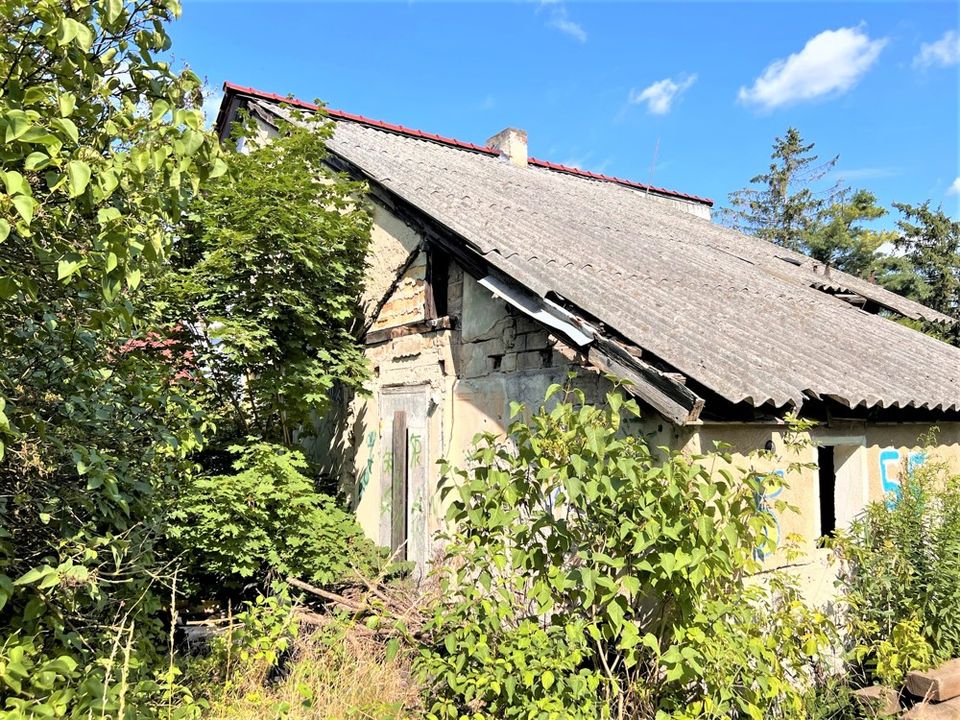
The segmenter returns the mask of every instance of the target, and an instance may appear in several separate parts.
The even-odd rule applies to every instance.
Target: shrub
[[[307,463],[301,452],[266,443],[255,443],[244,447],[236,446],[230,450],[237,455],[232,475],[201,476],[175,501],[171,516],[171,533],[196,577],[212,577],[218,585],[235,586],[251,580],[264,581],[270,577],[293,575],[321,585],[335,585],[355,579],[358,573],[366,577],[376,575],[385,560],[384,552],[364,536],[354,517],[340,508],[334,498],[315,491],[313,483],[304,473]]]
[[[960,477],[953,476],[943,463],[928,462],[906,474],[900,494],[868,506],[864,514],[835,545],[844,565],[844,572],[840,582],[847,615],[847,628],[854,657],[868,677],[877,676],[889,683],[899,683],[906,671],[922,664],[929,666],[940,660],[960,654],[960,618],[955,611],[960,605]],[[906,657],[914,657],[915,663],[907,664]]]
[[[614,715],[674,717],[803,717],[805,673],[829,638],[827,620],[801,603],[795,589],[775,575],[765,584],[747,581],[759,567],[754,551],[768,548],[771,518],[755,501],[781,478],[757,472],[727,470],[731,457],[688,457],[663,448],[653,451],[631,422],[639,415],[637,404],[612,391],[603,406],[587,405],[581,391],[567,389],[552,408],[543,407],[527,421],[515,405],[507,437],[479,436],[467,470],[448,468],[442,492],[452,500],[448,517],[453,527],[441,576],[443,597],[429,626],[418,666],[429,693],[431,718],[594,718]],[[545,400],[564,389],[552,385]]]

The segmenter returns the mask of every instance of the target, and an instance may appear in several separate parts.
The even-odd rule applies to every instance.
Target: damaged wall
[[[352,449],[350,461],[343,463],[341,481],[367,534],[382,544],[391,545],[397,497],[393,485],[396,445],[393,436],[398,411],[406,417],[406,462],[411,485],[406,520],[411,558],[424,564],[433,554],[428,537],[441,529],[444,509],[438,502],[439,458],[461,462],[478,432],[501,432],[508,423],[511,400],[537,408],[549,384],[565,382],[571,369],[578,370],[576,382],[591,400],[600,400],[610,385],[599,374],[583,366],[583,358],[535,322],[493,294],[451,261],[446,284],[449,321],[429,320],[427,310],[427,256],[422,252],[410,261],[421,242],[418,233],[379,206],[375,213],[368,288],[363,300],[372,324],[366,352],[373,371],[366,396],[352,400],[342,443]],[[790,462],[817,463],[816,443],[834,446],[836,474],[832,507],[838,528],[847,525],[868,500],[881,500],[895,486],[905,467],[922,460],[917,438],[929,429],[922,424],[872,425],[861,422],[837,422],[813,430],[806,439],[811,443],[799,458],[784,457],[762,470],[786,472]],[[825,552],[816,546],[821,527],[821,484],[817,468],[806,468],[796,477],[787,477],[788,486],[775,498],[760,498],[760,502],[782,499],[800,509],[775,516],[779,553],[768,559],[773,565],[783,562],[786,540],[796,534],[809,555],[809,565],[797,572],[806,573],[813,597],[832,592],[832,575],[825,566]],[[784,447],[784,424],[714,423],[677,428],[650,411],[641,428],[654,445],[667,445],[692,453],[711,452],[715,440],[729,444],[738,464],[744,464],[749,453],[771,442],[778,452]],[[943,426],[939,443],[922,461],[945,460],[960,473],[960,423]],[[402,268],[402,276],[388,297],[384,297]]]

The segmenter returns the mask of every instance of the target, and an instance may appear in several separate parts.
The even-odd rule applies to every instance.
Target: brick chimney
[[[526,167],[528,159],[527,140],[526,131],[513,128],[506,128],[487,140],[487,146],[497,150],[513,164],[519,167]]]

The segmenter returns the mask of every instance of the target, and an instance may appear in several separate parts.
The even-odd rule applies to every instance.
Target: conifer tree
[[[895,242],[896,247],[912,265],[919,279],[918,298],[931,308],[948,315],[960,318],[960,222],[951,219],[941,208],[931,209],[929,200],[920,205],[894,202],[894,206],[904,217],[897,222],[901,235]]]
[[[877,231],[866,227],[864,223],[879,219],[887,214],[886,210],[878,204],[874,194],[866,190],[853,191],[845,188],[839,190],[835,201],[822,211],[813,228],[804,239],[804,251],[812,257],[830,266],[858,276],[871,277],[876,275],[877,263],[881,260],[880,249],[884,244],[893,243],[898,235],[892,231]]]
[[[721,211],[721,222],[741,231],[796,251],[804,251],[807,238],[817,227],[829,200],[814,191],[812,185],[824,178],[837,162],[837,156],[820,164],[818,156],[812,153],[815,144],[805,142],[797,129],[790,127],[783,137],[777,137],[774,142],[770,165],[767,171],[751,178],[750,183],[760,187],[750,187],[735,191],[729,195],[730,206]]]

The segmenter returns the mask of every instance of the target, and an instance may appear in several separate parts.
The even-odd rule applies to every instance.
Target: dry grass
[[[262,674],[254,672],[236,679],[212,705],[207,717],[246,720],[274,720],[282,717],[291,720],[403,720],[420,716],[419,689],[411,675],[409,660],[401,654],[391,660],[387,658],[385,644],[357,630],[329,628],[311,633],[306,626],[296,643],[293,657],[287,662],[285,676],[272,682],[264,682]]]

